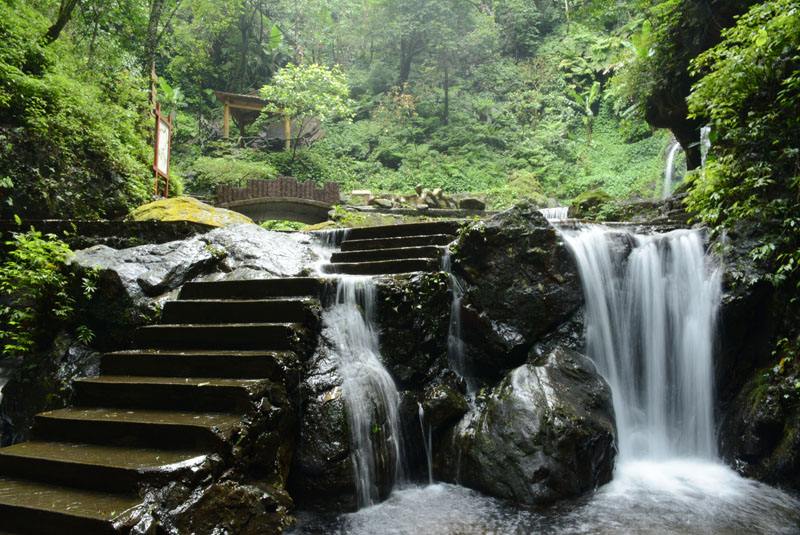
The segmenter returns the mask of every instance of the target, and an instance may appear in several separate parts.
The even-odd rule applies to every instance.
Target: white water
[[[543,208],[539,210],[545,218],[552,221],[557,221],[567,219],[568,215],[569,207],[557,207],[553,208]]]
[[[662,192],[662,197],[665,199],[671,195],[673,186],[675,166],[675,159],[678,152],[683,149],[676,140],[668,151],[664,175],[664,180]]]
[[[476,381],[471,377],[466,360],[465,348],[462,333],[461,309],[464,296],[464,288],[462,282],[452,271],[451,253],[449,247],[447,247],[442,258],[442,271],[448,274],[452,296],[448,335],[448,363],[451,369],[465,381],[468,393],[471,398],[477,389]]]
[[[712,145],[710,140],[711,130],[711,126],[703,126],[700,131],[700,140],[701,162],[701,168],[705,171],[706,162],[708,154]]]
[[[634,235],[598,227],[590,227],[576,232],[565,232],[564,236],[577,261],[586,297],[586,340],[588,353],[611,385],[618,431],[619,463],[634,459],[665,459],[677,456],[689,456],[714,459],[716,455],[713,415],[713,336],[720,294],[720,272],[706,261],[702,236],[699,231],[682,230],[655,236]],[[634,247],[628,258],[624,255],[626,246]]]
[[[333,341],[338,358],[338,371],[343,381],[342,388],[351,435],[351,448],[359,507],[371,506],[380,499],[379,484],[382,466],[388,467],[388,475],[392,483],[400,482],[404,477],[401,428],[399,410],[400,398],[395,382],[381,362],[378,337],[374,324],[376,297],[374,281],[368,277],[343,277],[339,278],[335,305],[324,312],[323,322]]]
[[[432,454],[433,450],[432,441],[432,434],[430,426],[425,426],[425,416],[424,409],[421,403],[418,402],[418,414],[422,438],[426,456],[426,462],[428,478],[428,484],[433,485],[433,467]]]

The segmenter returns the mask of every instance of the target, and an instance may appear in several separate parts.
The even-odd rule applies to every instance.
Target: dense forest
[[[798,132],[800,12],[796,1],[656,0],[506,0],[429,2],[418,0],[228,0],[117,0],[109,3],[90,0],[4,0],[0,6],[0,183],[3,218],[117,218],[151,198],[151,100],[156,99],[175,119],[172,190],[206,198],[221,184],[282,175],[382,192],[410,192],[416,184],[484,195],[492,208],[504,208],[526,197],[542,206],[562,205],[583,194],[620,199],[649,199],[661,196],[665,157],[676,139],[682,146],[676,167],[689,170],[681,189],[690,193],[685,203],[696,219],[722,231],[743,221],[756,223],[763,239],[752,255],[770,265],[775,283],[798,279]],[[222,139],[222,106],[214,96],[214,90],[292,99],[297,113],[324,119],[324,138],[286,150],[265,135],[264,120],[235,125],[230,140]],[[700,131],[707,125],[711,150],[701,155]]]

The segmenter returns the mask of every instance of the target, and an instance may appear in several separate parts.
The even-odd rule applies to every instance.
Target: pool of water
[[[760,483],[742,478],[725,465],[697,460],[630,461],[617,467],[614,480],[583,499],[544,510],[522,509],[463,487],[442,483],[426,486],[412,486],[397,490],[384,502],[354,513],[335,516],[301,513],[294,534],[403,535],[407,534],[468,535],[550,533],[565,534],[800,534],[800,501],[788,494]]]

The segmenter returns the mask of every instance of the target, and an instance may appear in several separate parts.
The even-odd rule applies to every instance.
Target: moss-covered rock
[[[613,200],[609,194],[602,190],[597,189],[587,191],[579,195],[573,200],[569,211],[571,217],[582,219],[604,219],[603,214],[604,208],[611,204]]]
[[[155,220],[160,221],[185,221],[203,224],[215,227],[224,227],[239,224],[254,223],[251,219],[246,216],[230,210],[214,207],[190,197],[178,197],[159,200],[141,206],[130,213],[128,219],[135,221]]]

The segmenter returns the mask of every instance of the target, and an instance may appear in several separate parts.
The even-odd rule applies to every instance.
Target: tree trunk
[[[56,41],[64,28],[71,18],[76,7],[80,4],[81,0],[61,0],[58,15],[56,21],[49,28],[44,37],[46,45]]]

